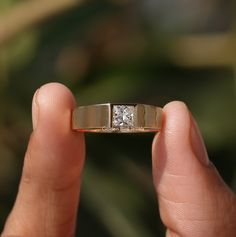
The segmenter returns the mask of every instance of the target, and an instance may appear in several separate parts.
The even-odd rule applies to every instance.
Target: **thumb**
[[[212,163],[210,162],[200,133],[195,121],[184,103],[180,102],[171,102],[164,107],[164,113],[165,117],[164,122],[163,129],[159,135],[157,135],[153,143],[153,172],[154,184],[157,192],[161,217],[167,228],[167,237],[175,236],[176,237],[199,237],[206,236],[211,237],[220,236],[229,237],[236,236],[236,227],[235,223],[236,217],[236,199],[234,195],[222,180]]]

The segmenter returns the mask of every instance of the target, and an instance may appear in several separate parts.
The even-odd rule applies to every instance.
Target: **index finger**
[[[63,85],[56,83],[50,83],[40,88],[34,96],[33,105],[33,114],[34,130],[31,136],[25,158],[23,172],[15,205],[7,221],[3,234],[5,236],[22,236],[49,237],[72,236],[74,233],[80,187],[80,179],[85,156],[84,139],[83,134],[75,132],[71,130],[71,112],[75,105],[74,99],[70,91]]]

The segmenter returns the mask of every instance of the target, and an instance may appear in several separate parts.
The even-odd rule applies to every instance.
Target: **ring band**
[[[133,133],[152,132],[156,132],[160,131],[162,124],[162,108],[150,105],[140,104],[114,104],[108,103],[106,104],[101,104],[85,106],[80,106],[74,109],[72,116],[72,129],[83,132],[111,133]]]

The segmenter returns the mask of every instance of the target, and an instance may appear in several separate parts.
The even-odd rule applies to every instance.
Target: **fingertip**
[[[161,177],[164,173],[168,173],[186,175],[190,174],[193,166],[195,166],[197,161],[194,155],[191,144],[190,139],[191,121],[189,109],[185,103],[180,101],[173,101],[164,106],[163,110],[164,116],[163,127],[161,131],[155,138],[153,144],[152,152],[153,156],[153,175],[155,183],[160,181]]]
[[[48,83],[39,88],[34,97],[32,114],[33,120],[34,130],[28,146],[28,151],[33,154],[42,153],[47,153],[50,151],[56,155],[58,159],[58,163],[62,164],[62,160],[58,157],[62,157],[71,154],[72,159],[76,162],[76,158],[78,153],[78,157],[85,157],[85,143],[83,134],[75,133],[72,129],[71,123],[72,111],[75,106],[75,100],[73,95],[69,89],[65,86],[59,83]]]
[[[181,136],[184,140],[188,139],[188,136],[186,136],[186,131],[189,131],[191,122],[190,119],[190,114],[189,110],[187,106],[184,102],[178,101],[174,101],[165,105],[163,109],[165,116],[164,133],[169,133],[175,140],[177,135],[178,139]]]
[[[75,100],[73,95],[69,89],[65,86],[59,83],[48,83],[39,88],[35,94],[33,102],[33,110],[32,108],[33,116],[32,114],[34,128],[39,127],[59,132],[68,131],[71,129],[71,112],[75,105]]]
[[[35,127],[29,143],[27,153],[32,157],[38,157],[34,159],[35,167],[41,167],[42,169],[52,169],[56,174],[66,172],[63,169],[68,166],[68,170],[72,168],[79,167],[76,172],[80,170],[83,166],[83,161],[85,157],[85,143],[83,134],[72,131],[71,121],[72,111],[75,106],[75,100],[71,91],[65,86],[59,83],[48,83],[39,88],[35,94],[33,101],[33,123]],[[55,160],[53,165],[48,157],[54,157]],[[70,162],[66,164],[69,160]]]
[[[157,149],[159,149],[163,153],[165,149],[165,153],[175,153],[177,149],[179,152],[181,148],[184,151],[189,145],[189,132],[191,125],[190,113],[188,107],[184,102],[178,101],[174,101],[165,105],[163,109],[163,127],[160,133],[156,136],[154,140],[153,147],[154,153],[158,152]],[[161,154],[163,156],[167,154]]]
[[[172,136],[177,141],[178,141],[180,146],[182,143],[188,150],[192,152],[195,156],[203,165],[208,166],[210,162],[207,153],[205,145],[199,128],[196,121],[189,110],[187,106],[184,102],[179,101],[175,101],[167,104],[164,108],[166,114],[168,119],[167,123],[166,132],[171,133],[170,140]],[[185,143],[181,142],[185,140]]]
[[[69,108],[74,108],[75,104],[75,100],[73,95],[69,89],[64,85],[60,83],[52,82],[54,83],[50,83],[46,84],[39,88],[37,95],[37,101],[39,105],[44,107],[50,109],[56,110],[57,109],[61,110]]]
[[[164,106],[163,110],[165,111],[169,111],[167,110],[172,109],[170,110],[180,108],[187,110],[186,109],[188,110],[188,107],[185,102],[181,101],[172,101],[168,103]]]

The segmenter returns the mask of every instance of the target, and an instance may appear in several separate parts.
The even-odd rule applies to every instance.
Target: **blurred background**
[[[45,83],[55,81],[65,84],[73,91],[79,104],[90,104],[108,102],[137,102],[163,106],[171,100],[184,100],[196,118],[203,133],[210,157],[227,183],[236,191],[236,150],[235,146],[236,136],[236,61],[235,4],[234,0],[135,0],[101,0],[97,1],[53,0],[0,0],[0,228],[2,229],[6,218],[12,207],[16,195],[28,139],[32,129],[31,120],[31,101],[34,91]],[[164,236],[165,231],[159,217],[155,194],[152,184],[151,167],[151,144],[154,135],[93,135],[87,135],[87,159],[83,179],[77,236],[116,237],[145,237]]]

